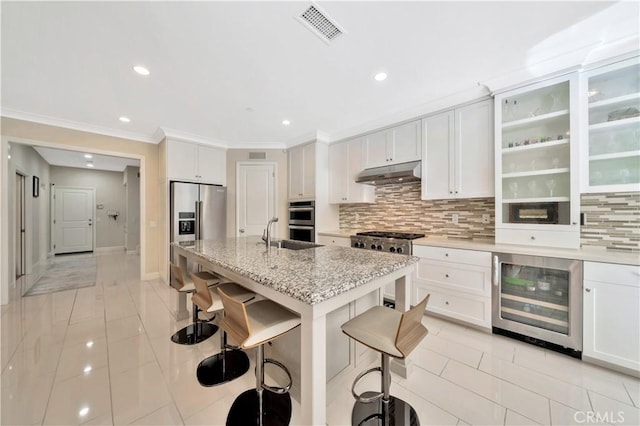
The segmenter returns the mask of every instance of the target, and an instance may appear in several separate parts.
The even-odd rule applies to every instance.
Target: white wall
[[[126,220],[126,193],[123,181],[123,173],[119,172],[51,166],[51,182],[57,187],[63,186],[70,187],[82,187],[95,188],[96,192],[95,205],[104,204],[104,209],[95,209],[95,220],[96,234],[95,249],[118,248],[124,249],[125,244],[124,237],[124,231]],[[115,220],[106,214],[110,211],[116,211],[120,213]]]
[[[48,163],[30,146],[11,142],[8,146],[8,153],[10,157],[8,163],[8,216],[11,224],[8,228],[9,247],[8,260],[8,267],[15,272],[15,259],[14,252],[16,245],[14,226],[16,222],[15,211],[15,172],[25,175],[25,222],[26,258],[25,267],[26,273],[30,273],[35,265],[47,258],[50,239],[49,213],[50,209],[50,169]],[[40,184],[40,193],[38,198],[33,198],[33,176],[38,176]],[[11,282],[15,281],[15,274],[11,274]]]

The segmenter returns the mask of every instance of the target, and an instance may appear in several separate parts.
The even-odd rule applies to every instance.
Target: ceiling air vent
[[[315,34],[328,44],[345,32],[338,24],[333,21],[316,5],[311,4],[297,19],[301,22]]]

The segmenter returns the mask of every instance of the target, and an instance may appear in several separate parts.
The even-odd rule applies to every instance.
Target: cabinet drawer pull
[[[448,257],[450,255],[447,253],[445,253],[445,257]]]
[[[535,240],[535,236],[531,236],[531,240]]]
[[[585,291],[588,293],[592,292],[591,291],[591,289],[589,288],[585,288]]]
[[[445,305],[449,305],[449,301],[445,301]]]
[[[449,274],[445,274],[445,277],[448,278],[449,278]]]

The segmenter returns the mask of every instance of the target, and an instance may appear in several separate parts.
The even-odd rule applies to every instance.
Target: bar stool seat
[[[243,375],[248,371],[250,364],[249,359],[245,352],[227,345],[226,334],[223,330],[220,334],[220,352],[206,358],[199,363],[196,372],[197,379],[202,386],[213,386],[228,382]],[[218,288],[222,289],[233,298],[244,303],[254,298],[256,294],[233,282],[223,283],[213,288],[208,287],[206,281],[192,273],[191,276],[197,290],[192,297],[192,301],[203,311],[209,314],[217,313],[224,314],[222,301],[217,290]]]
[[[419,425],[419,420],[415,411],[408,403],[390,395],[391,376],[390,371],[390,357],[405,359],[428,333],[427,328],[420,323],[429,298],[428,294],[422,301],[409,310],[403,313],[384,306],[376,306],[353,318],[342,325],[342,331],[352,338],[368,347],[381,353],[381,367],[375,367],[358,374],[352,386],[352,394],[356,400],[352,412],[352,425],[369,424],[398,425]],[[366,375],[376,371],[382,372],[381,393],[367,391],[359,395],[355,391],[356,384]]]
[[[300,325],[300,317],[282,306],[270,300],[262,300],[249,304],[243,304],[232,298],[226,293],[224,288],[217,288],[224,306],[225,315],[220,322],[221,327],[235,340],[239,342],[239,347],[243,349],[256,348],[256,389],[249,389],[236,398],[231,407],[226,422],[227,426],[238,425],[288,425],[291,418],[291,399],[289,393],[292,383],[291,374],[283,364],[275,360],[264,358],[264,345],[272,341]],[[275,365],[283,370],[288,377],[288,384],[282,387],[267,385],[264,380],[264,366],[267,363]],[[263,393],[264,389],[269,392]]]
[[[173,334],[171,337],[172,342],[179,344],[192,345],[199,343],[209,338],[218,330],[218,326],[200,321],[198,317],[198,306],[193,303],[192,314],[192,323]],[[182,268],[172,262],[170,263],[171,273],[170,282],[171,286],[181,293],[196,293],[195,284],[183,274]],[[192,274],[206,282],[207,286],[213,286],[223,282],[223,278],[206,271],[200,271]]]

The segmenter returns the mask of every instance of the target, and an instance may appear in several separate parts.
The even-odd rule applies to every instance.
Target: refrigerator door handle
[[[493,285],[497,287],[499,284],[499,276],[500,270],[499,263],[499,259],[497,255],[493,255]]]
[[[196,219],[195,234],[195,238],[196,240],[200,240],[201,230],[201,224],[202,202],[200,201],[196,201],[195,204],[195,213]]]

